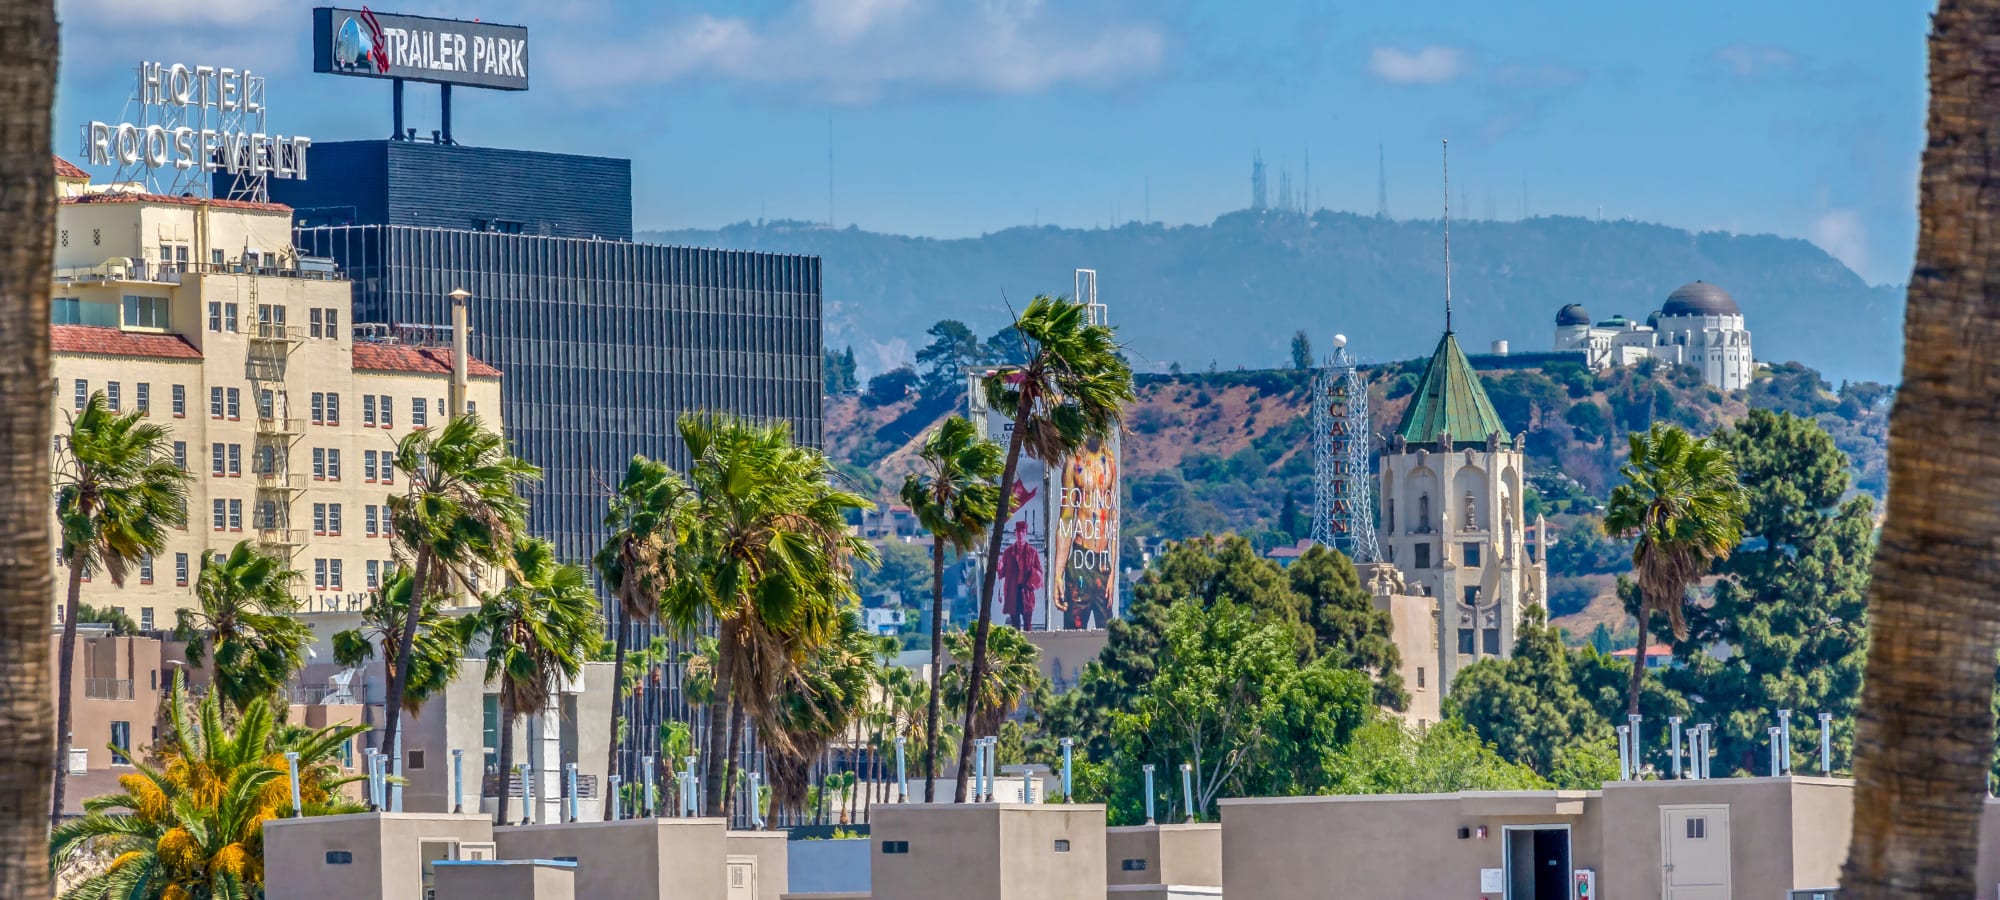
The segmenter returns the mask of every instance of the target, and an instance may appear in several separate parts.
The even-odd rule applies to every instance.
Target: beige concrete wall
[[[501,858],[573,859],[576,863],[576,895],[597,900],[659,900],[666,897],[721,898],[726,888],[727,840],[722,819],[643,819],[606,822],[503,827],[494,830]]]
[[[1853,814],[1853,784],[1851,780],[1797,777],[1793,784],[1792,883],[1797,888],[1831,887],[1838,884],[1851,841]]]
[[[1038,649],[1041,670],[1046,678],[1066,688],[1075,686],[1083,666],[1097,658],[1108,641],[1109,631],[1100,629],[1077,631],[1032,631],[1025,634],[1029,643]]]
[[[1851,793],[1851,781],[1792,777],[1783,778],[1739,778],[1686,781],[1613,782],[1605,786],[1602,803],[1606,834],[1610,837],[1598,879],[1605,896],[1660,896],[1664,858],[1661,828],[1662,806],[1712,805],[1728,807],[1730,838],[1730,883],[1734,897],[1780,897],[1793,888],[1827,887],[1828,883],[1801,884],[1795,878],[1794,850],[1803,827],[1818,840],[1833,841],[1835,829],[1844,835],[1848,829],[1839,817],[1829,822],[1801,822],[1795,813],[1794,792],[1808,787],[1813,795],[1804,809],[1820,815],[1833,815],[1841,794]],[[1818,878],[1826,875],[1827,857],[1816,857],[1806,868]]]
[[[787,833],[779,831],[729,831],[726,836],[725,844],[727,854],[732,857],[747,856],[755,858],[757,864],[758,880],[757,900],[777,900],[788,891],[789,837]]]
[[[153,729],[157,722],[161,699],[159,688],[163,679],[160,641],[150,638],[79,635],[71,681],[72,710],[71,746],[89,752],[88,770],[112,769],[112,722],[127,723],[132,758],[143,759],[154,743]],[[60,652],[60,635],[51,635],[51,660]],[[51,679],[52,697],[57,688]]]
[[[1110,885],[1201,885],[1220,886],[1222,882],[1222,827],[1215,823],[1190,824],[1122,827],[1106,829],[1107,880]],[[1126,859],[1143,859],[1145,867],[1143,871],[1126,871],[1122,865]]]
[[[264,823],[264,860],[267,873],[266,900],[406,900],[423,896],[423,845],[432,841],[492,842],[494,829],[484,816],[410,813],[363,813],[348,815],[274,820]],[[330,864],[326,858],[329,851],[345,851],[353,856],[350,864]]]
[[[546,861],[510,860],[436,865],[435,900],[573,900],[575,893],[575,866],[550,864]]]
[[[875,811],[870,833],[873,841],[872,895],[879,900],[925,900],[946,896],[968,900],[1099,900],[1106,886],[1104,807],[1100,805],[924,804],[894,804]],[[889,854],[881,852],[888,841],[908,842],[908,853]],[[1068,841],[1066,852],[1056,852],[1057,840]]]

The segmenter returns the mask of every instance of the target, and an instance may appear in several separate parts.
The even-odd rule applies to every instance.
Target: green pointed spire
[[[1441,433],[1449,433],[1455,447],[1484,446],[1490,434],[1500,433],[1502,446],[1510,446],[1513,442],[1473,367],[1451,332],[1447,330],[1434,352],[1396,432],[1408,444],[1435,445]]]

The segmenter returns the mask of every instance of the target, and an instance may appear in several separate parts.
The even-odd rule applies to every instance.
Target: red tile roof
[[[89,176],[87,172],[60,157],[53,157],[56,173],[59,178],[74,179],[83,179],[87,180]]]
[[[201,359],[201,352],[179,335],[126,332],[113,327],[52,324],[52,351],[59,353],[180,359]]]
[[[1647,649],[1647,655],[1648,659],[1671,657],[1674,651],[1671,647],[1658,644],[1650,644]],[[1611,652],[1611,656],[1615,658],[1631,658],[1636,656],[1636,647],[1629,647]]]
[[[103,192],[63,198],[59,201],[64,204],[147,203],[175,204],[197,206],[206,205],[214,208],[255,210],[290,213],[292,208],[284,204],[223,199],[216,199],[129,192]]]
[[[352,366],[356,371],[379,371],[450,375],[453,355],[449,349],[417,347],[399,344],[357,342],[353,345]],[[500,377],[502,373],[491,365],[474,358],[468,363],[468,375],[475,377]]]

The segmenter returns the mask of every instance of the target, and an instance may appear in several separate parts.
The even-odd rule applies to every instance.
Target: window
[[[309,312],[309,336],[312,338],[321,338],[323,329],[322,322],[322,310],[319,308],[312,308]]]
[[[57,297],[52,299],[52,324],[83,324],[82,313],[82,304],[80,298],[69,298]]]
[[[151,631],[155,629],[155,607],[141,607],[139,626],[142,631]]]
[[[231,332],[239,332],[239,307],[237,303],[224,303],[223,316],[223,322],[225,330]]]
[[[129,721],[112,721],[110,725],[113,765],[128,766],[132,764],[128,756],[131,747],[131,727]]]
[[[363,394],[362,423],[363,427],[376,427],[376,397],[373,395]]]
[[[329,392],[326,396],[326,424],[330,426],[338,426],[340,422],[340,401],[338,393]]]
[[[337,340],[340,336],[339,331],[339,310],[334,308],[329,308],[325,310],[326,331],[325,338]]]
[[[228,465],[229,477],[240,477],[242,473],[242,445],[234,443],[228,445]]]
[[[1147,871],[1147,860],[1143,858],[1128,858],[1121,861],[1121,870],[1131,872]]]
[[[228,388],[227,393],[227,419],[234,421],[240,419],[240,388]]]
[[[316,590],[326,590],[328,583],[328,559],[319,558],[314,560],[314,584]]]
[[[174,384],[171,389],[172,415],[177,418],[184,418],[186,414],[186,393],[184,385]]]
[[[213,332],[220,332],[222,328],[222,304],[218,301],[210,301],[208,305],[208,331]]]
[[[1498,655],[1500,651],[1499,628],[1484,628],[1482,632],[1482,652],[1488,655]]]
[[[136,410],[145,415],[150,415],[151,406],[150,399],[150,383],[140,382],[135,385],[134,396]]]
[[[223,443],[217,442],[211,444],[212,452],[212,477],[224,477],[226,470],[226,449]]]
[[[333,481],[341,481],[340,449],[327,449],[326,480]]]
[[[226,502],[222,499],[212,500],[213,530],[220,532],[226,530]]]
[[[1706,835],[1705,822],[1705,817],[1690,817],[1685,820],[1686,837],[1690,839],[1705,839]]]
[[[466,413],[469,415],[476,415],[477,413],[476,402],[469,399],[466,402]]]
[[[1070,841],[1066,839],[1055,839],[1053,848],[1055,853],[1066,853],[1070,852]]]
[[[482,747],[486,758],[491,760],[497,757],[498,737],[499,730],[498,723],[499,714],[497,694],[489,693],[483,695]]]
[[[312,452],[313,462],[313,480],[325,480],[326,474],[326,462],[325,458],[326,452],[324,448],[314,448]]]
[[[393,405],[391,395],[380,395],[378,402],[379,409],[380,427],[385,428],[393,428]]]
[[[1458,632],[1459,647],[1457,652],[1462,655],[1470,655],[1474,652],[1475,636],[1471,629],[1463,629]]]
[[[407,768],[412,770],[424,768],[425,758],[425,752],[421,749],[410,749],[406,750]]]
[[[212,387],[210,391],[210,412],[211,418],[218,419],[224,418],[224,389],[220,387]]]
[[[324,421],[325,395],[320,392],[312,392],[310,399],[311,425],[321,425]]]
[[[141,554],[139,562],[140,584],[152,584],[154,579],[154,560],[151,554]]]
[[[379,454],[380,468],[380,481],[385,484],[393,484],[395,480],[393,456],[387,451],[383,451]]]
[[[377,453],[373,450],[365,450],[363,475],[365,483],[374,483],[377,479]]]
[[[176,586],[187,586],[189,582],[190,567],[189,554],[185,553],[176,553],[175,558]]]
[[[313,534],[322,535],[326,534],[327,524],[327,503],[315,503],[313,507]]]
[[[378,512],[378,507],[373,504],[364,505],[365,533],[367,537],[375,537],[380,535]]]
[[[121,398],[122,394],[120,382],[114,381],[108,381],[106,387],[106,395],[109,408],[114,412],[121,411]]]
[[[1463,589],[1463,602],[1468,606],[1476,608],[1479,604],[1480,596],[1480,588],[1477,586],[1465,586]]]
[[[88,382],[83,379],[75,379],[74,384],[74,408],[80,411],[86,407],[88,399]]]
[[[1418,667],[1416,673],[1417,688],[1421,690],[1426,687],[1426,671],[1424,667]]]
[[[132,296],[128,295],[123,298],[123,324],[125,328],[135,328],[164,331],[168,329],[168,312],[169,302],[167,298]]]
[[[352,864],[353,857],[351,851],[337,850],[330,850],[325,852],[325,863],[329,865],[347,865]]]
[[[275,396],[273,391],[269,389],[261,389],[257,397],[258,413],[261,418],[268,419],[275,418]]]
[[[343,561],[338,559],[329,560],[330,589],[337,591],[343,589],[343,579],[342,575]]]
[[[413,398],[411,408],[411,418],[412,426],[418,428],[427,427],[428,412],[427,407],[427,398]]]
[[[342,503],[330,503],[328,507],[328,533],[336,537],[342,533]]]
[[[1427,542],[1422,542],[1414,546],[1414,559],[1413,564],[1415,569],[1426,569],[1431,568],[1431,545]]]
[[[1481,545],[1477,542],[1465,542],[1462,547],[1463,555],[1463,564],[1468,567],[1481,567]]]
[[[885,855],[896,854],[909,854],[909,841],[881,841],[882,851]]]
[[[229,525],[231,531],[238,532],[242,531],[242,501],[238,499],[232,499],[228,501],[229,513]]]
[[[278,518],[276,501],[266,500],[261,503],[259,514],[260,518],[260,528],[266,530],[276,530]]]
[[[367,560],[366,565],[366,587],[371,590],[380,588],[380,562],[376,560]]]

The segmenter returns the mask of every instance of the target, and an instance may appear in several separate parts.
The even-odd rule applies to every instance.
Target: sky
[[[1687,228],[1796,236],[1812,240],[1874,284],[1906,281],[1914,248],[1917,169],[1923,142],[1925,33],[1931,4],[1908,0],[1737,2],[1330,3],[1307,0],[744,0],[706,3],[630,0],[411,0],[378,10],[528,25],[531,87],[526,93],[456,90],[454,131],[459,143],[627,157],[633,161],[635,224],[641,229],[703,228],[762,218],[802,219],[901,234],[959,238],[1032,223],[1091,228],[1131,220],[1200,224],[1250,203],[1251,157],[1261,151],[1274,192],[1282,172],[1319,207],[1374,213],[1384,183],[1391,216],[1435,218],[1441,210],[1440,140],[1450,140],[1453,217],[1513,219],[1525,213],[1631,218]],[[391,125],[387,82],[312,74],[310,3],[279,0],[58,0],[64,31],[56,152],[74,160],[87,121],[119,121],[141,60],[249,68],[267,77],[271,130],[327,141],[385,137]],[[437,124],[435,90],[412,84],[406,123],[426,134]]]

